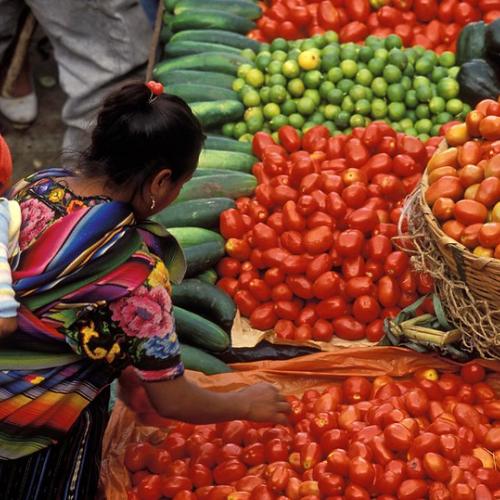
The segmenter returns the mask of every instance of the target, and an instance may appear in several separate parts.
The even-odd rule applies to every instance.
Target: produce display
[[[429,186],[425,193],[425,199],[432,208],[432,212],[441,225],[443,232],[448,236],[461,243],[477,256],[500,258],[500,102],[491,100],[486,100],[479,103],[476,108],[467,115],[465,123],[449,128],[445,136],[448,147],[433,157],[429,163],[426,171]]]
[[[445,51],[441,56],[420,46],[404,49],[400,38],[393,34],[384,39],[368,37],[363,45],[353,43],[339,44],[336,32],[329,32],[311,39],[287,42],[283,39],[277,39],[257,53],[246,52],[253,60],[253,64],[241,64],[236,72],[238,77],[232,84],[246,108],[243,121],[223,125],[223,133],[238,139],[261,130],[274,131],[287,124],[304,131],[317,124],[323,124],[331,131],[349,131],[354,127],[366,126],[373,120],[386,120],[398,131],[403,131],[409,135],[419,135],[422,140],[439,134],[441,125],[457,119],[462,120],[470,108],[458,98],[460,89],[456,79],[459,69],[455,64],[455,54]]]
[[[359,376],[347,377],[323,391],[308,390],[299,396],[288,396],[292,409],[288,425],[273,425],[236,421],[210,425],[193,425],[171,421],[167,429],[157,431],[146,441],[128,444],[124,457],[124,465],[129,471],[132,487],[128,493],[129,500],[156,500],[162,498],[177,500],[263,500],[382,499],[416,500],[421,498],[442,499],[491,499],[500,497],[500,473],[494,465],[500,460],[500,402],[491,386],[484,381],[485,369],[477,363],[463,366],[460,375],[439,373],[431,367],[418,370],[413,378],[404,381],[381,375],[372,380]]]
[[[330,341],[334,336],[347,340],[380,340],[383,335],[383,318],[396,316],[400,310],[432,290],[432,283],[424,276],[415,275],[410,269],[408,256],[390,241],[396,233],[402,201],[415,187],[440,138],[424,144],[417,138],[397,133],[384,122],[374,122],[366,128],[356,128],[351,135],[332,136],[325,126],[316,126],[300,137],[294,127],[282,127],[279,132],[281,145],[276,145],[270,135],[260,132],[255,135],[253,143],[254,152],[261,161],[252,168],[259,183],[253,196],[236,199],[236,207],[222,212],[220,219],[220,232],[227,241],[225,246],[228,256],[219,261],[216,269],[220,277],[218,285],[233,297],[241,314],[250,318],[251,327],[260,330],[273,329],[279,339]]]

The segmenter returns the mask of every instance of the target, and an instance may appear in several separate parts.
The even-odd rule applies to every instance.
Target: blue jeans
[[[140,2],[144,10],[149,21],[152,25],[154,25],[158,8],[158,0],[140,0]]]

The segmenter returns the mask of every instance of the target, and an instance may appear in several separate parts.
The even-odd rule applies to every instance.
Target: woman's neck
[[[110,198],[115,201],[130,202],[133,196],[133,189],[128,186],[121,186],[117,188],[110,183],[108,179],[101,177],[90,178],[83,176],[66,177],[64,179],[70,190],[76,195],[81,197],[104,196]]]

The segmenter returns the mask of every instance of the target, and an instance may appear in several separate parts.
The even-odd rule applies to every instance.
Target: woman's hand
[[[17,319],[16,317],[13,317],[9,318],[0,318],[0,339],[4,339],[17,330],[18,324]]]

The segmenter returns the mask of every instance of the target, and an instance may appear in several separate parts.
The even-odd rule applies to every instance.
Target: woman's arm
[[[149,399],[156,410],[162,417],[175,419],[193,423],[211,423],[220,421],[240,419],[287,424],[287,415],[290,408],[286,400],[273,385],[266,383],[261,383],[250,386],[241,390],[222,393],[213,392],[203,389],[187,380],[185,376],[181,376],[172,380],[144,383]]]

